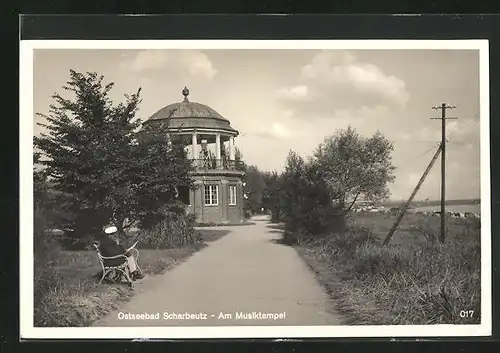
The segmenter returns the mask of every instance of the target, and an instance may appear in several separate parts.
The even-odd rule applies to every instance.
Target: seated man
[[[113,226],[105,229],[105,234],[100,233],[97,240],[99,241],[99,249],[103,257],[113,257],[119,255],[126,255],[127,259],[123,258],[112,259],[110,260],[105,260],[105,266],[118,266],[122,264],[127,260],[132,280],[142,279],[144,276],[137,268],[136,262],[134,256],[123,247],[109,237],[109,234],[113,234],[117,233],[117,228]]]

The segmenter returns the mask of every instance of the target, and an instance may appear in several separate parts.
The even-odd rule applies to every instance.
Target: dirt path
[[[337,314],[328,311],[330,299],[311,272],[293,248],[278,243],[281,238],[280,231],[264,221],[258,220],[255,225],[227,227],[219,227],[232,231],[206,248],[190,257],[186,262],[160,276],[152,278],[137,286],[137,294],[117,311],[96,322],[93,326],[194,326],[293,325],[340,325]],[[124,317],[146,313],[150,315],[134,319]],[[262,314],[271,315],[273,318],[263,318]]]

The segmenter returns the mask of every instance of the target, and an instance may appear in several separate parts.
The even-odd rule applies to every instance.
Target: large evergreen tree
[[[125,102],[115,106],[109,97],[114,83],[104,83],[104,77],[94,72],[82,73],[71,70],[69,82],[62,88],[74,96],[67,98],[56,92],[48,115],[41,115],[47,120],[47,124],[41,124],[48,131],[34,139],[35,146],[40,150],[44,158],[39,161],[45,166],[45,172],[54,188],[66,196],[65,208],[75,216],[68,222],[75,231],[75,236],[80,236],[101,230],[106,224],[113,222],[119,229],[120,235],[124,235],[125,220],[140,220],[145,218],[151,213],[156,213],[161,203],[167,203],[175,197],[171,192],[167,195],[159,191],[175,189],[176,181],[188,179],[189,167],[185,161],[185,155],[179,153],[179,148],[173,147],[165,134],[163,138],[138,139],[138,131],[141,121],[135,117],[141,100],[139,88],[135,94],[125,96]],[[152,195],[147,203],[143,201],[146,194]]]
[[[165,130],[169,123],[160,128],[154,128],[142,130],[139,135],[134,156],[134,178],[135,200],[136,204],[134,218],[139,221],[142,228],[148,228],[153,226],[161,220],[166,212],[185,212],[178,198],[180,188],[188,189],[193,187],[193,182],[189,173],[192,169],[192,162],[187,157],[185,149],[185,143],[180,136],[170,138]]]

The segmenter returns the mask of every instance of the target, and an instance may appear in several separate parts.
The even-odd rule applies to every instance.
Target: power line
[[[437,142],[438,141],[428,140],[389,140],[393,143],[412,143],[410,144],[417,143],[433,143],[433,144]]]
[[[430,148],[414,158],[413,160],[415,160],[419,158],[424,156],[435,149],[435,146],[434,146]]]
[[[426,155],[430,153],[430,152],[435,150],[435,146],[432,146],[432,147],[428,149],[416,156],[408,160],[407,158],[406,162],[402,165],[405,166],[406,166],[413,163],[420,158],[425,156]],[[436,142],[433,143],[436,144]]]

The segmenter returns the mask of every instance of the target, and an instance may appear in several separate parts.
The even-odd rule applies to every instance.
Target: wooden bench
[[[124,276],[127,283],[131,287],[133,287],[133,283],[128,265],[127,256],[124,254],[117,255],[112,257],[106,257],[101,254],[98,243],[93,243],[93,247],[94,247],[97,253],[98,257],[102,270],[102,276],[99,283],[100,285],[106,277],[113,282],[119,283]],[[138,265],[139,251],[134,247],[127,250],[127,252],[133,252],[135,259],[138,272],[142,272]],[[117,259],[122,259],[125,261],[123,263],[117,266],[111,266],[104,264],[108,260],[114,260]]]

